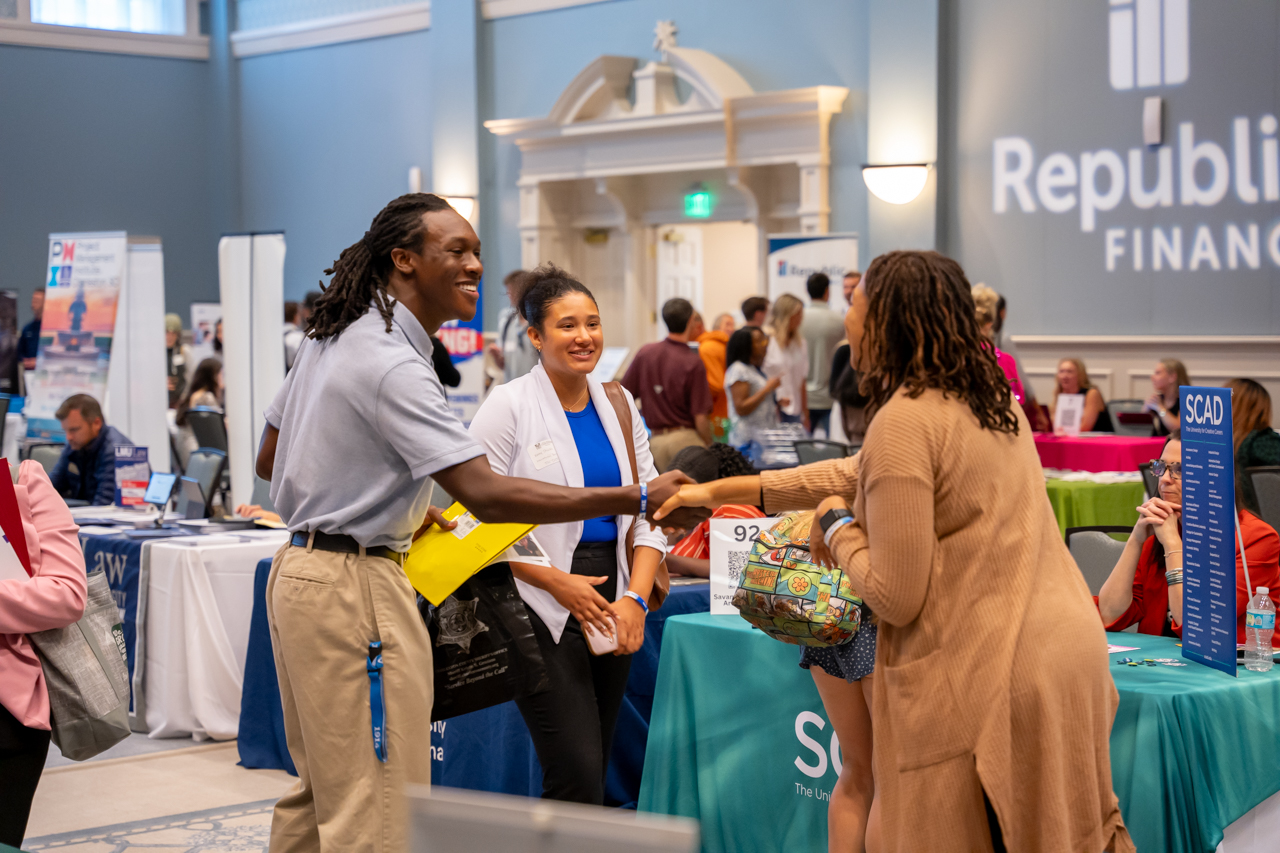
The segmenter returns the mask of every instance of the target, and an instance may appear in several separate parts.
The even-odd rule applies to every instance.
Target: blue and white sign
[[[1180,410],[1182,449],[1182,512],[1184,585],[1183,656],[1233,676],[1237,675],[1236,550],[1236,526],[1231,391],[1226,388],[1184,386],[1180,388]]]
[[[841,279],[847,271],[860,271],[858,251],[858,235],[853,233],[814,235],[788,234],[770,235],[768,241],[768,299],[775,300],[784,293],[789,293],[808,303],[806,283],[809,276],[816,272],[824,272],[831,279],[834,293],[839,293]]]

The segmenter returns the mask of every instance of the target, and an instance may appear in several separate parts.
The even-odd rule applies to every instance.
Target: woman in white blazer
[[[516,701],[528,726],[544,773],[543,798],[602,805],[614,729],[626,686],[632,654],[642,646],[647,605],[654,578],[666,552],[666,536],[643,521],[635,531],[633,556],[626,553],[626,540],[635,516],[607,516],[583,522],[541,525],[534,534],[551,561],[551,567],[511,563],[549,671],[550,690]],[[656,478],[646,431],[630,393],[621,391],[631,411],[631,433],[627,435],[602,383],[590,376],[603,350],[603,333],[597,304],[587,287],[549,263],[529,274],[516,298],[516,308],[529,325],[527,333],[540,358],[531,372],[495,388],[477,411],[469,430],[485,450],[494,472],[568,486],[616,486],[633,484],[628,444],[633,445],[640,483]],[[601,656],[591,655],[581,626],[586,622],[605,635],[618,634],[618,651]]]

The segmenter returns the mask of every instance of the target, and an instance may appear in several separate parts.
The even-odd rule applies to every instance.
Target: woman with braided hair
[[[1107,643],[1088,590],[1058,532],[1028,423],[979,328],[969,284],[958,263],[935,252],[898,251],[875,258],[856,290],[845,324],[861,392],[869,397],[867,434],[859,455],[795,469],[683,487],[669,505],[714,507],[727,502],[762,503],[768,512],[815,506],[818,520],[809,548],[818,561],[841,566],[878,619],[875,665],[873,766],[882,851],[940,850],[1133,851],[1111,783],[1109,737],[1118,699],[1108,671]],[[847,765],[854,757],[832,713]],[[832,694],[819,684],[826,707],[832,712]]]
[[[272,824],[270,851],[404,851],[408,821],[403,791],[407,782],[429,784],[433,670],[430,641],[401,562],[412,540],[432,523],[455,527],[427,504],[433,479],[482,522],[570,523],[609,514],[636,515],[662,503],[688,478],[674,474],[635,484],[626,476],[619,487],[577,489],[497,475],[451,409],[431,361],[431,336],[446,322],[474,317],[483,269],[478,238],[469,223],[437,195],[411,194],[395,199],[377,215],[363,238],[342,252],[312,315],[294,365],[268,411],[256,472],[271,483],[271,499],[292,536],[274,559],[267,590],[267,605],[289,749],[299,774],[298,787],[278,801]],[[691,525],[707,515],[701,512],[675,523]]]

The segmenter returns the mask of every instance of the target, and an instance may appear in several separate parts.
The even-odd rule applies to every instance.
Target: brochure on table
[[[146,505],[145,495],[152,471],[149,462],[148,447],[128,446],[119,446],[115,448],[115,505],[121,507],[140,508]]]
[[[1236,524],[1231,392],[1228,388],[1184,386],[1180,387],[1180,411],[1182,451],[1182,521],[1184,586],[1183,593],[1183,656],[1233,676],[1237,675]]]
[[[1054,421],[1053,425],[1055,433],[1060,433],[1072,436],[1078,436],[1081,432],[1080,428],[1083,416],[1085,400],[1085,395],[1079,394],[1060,394],[1057,398],[1054,413]]]
[[[737,615],[739,611],[732,604],[733,595],[737,588],[742,569],[746,564],[751,548],[766,522],[773,523],[768,519],[711,519],[709,524],[710,554],[710,613],[714,615]]]

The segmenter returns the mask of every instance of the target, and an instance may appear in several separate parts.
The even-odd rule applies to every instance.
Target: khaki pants
[[[649,444],[653,457],[656,470],[659,474],[664,473],[672,460],[682,449],[692,446],[706,446],[699,434],[693,428],[682,428],[651,436]]]
[[[407,849],[408,814],[404,790],[406,783],[430,784],[431,767],[432,654],[428,634],[416,608],[414,592],[399,564],[383,558],[335,553],[287,545],[275,555],[266,595],[288,747],[299,774],[298,786],[276,803],[271,830],[270,852],[401,853]],[[387,762],[379,762],[373,747],[367,654],[370,641],[382,641]]]

